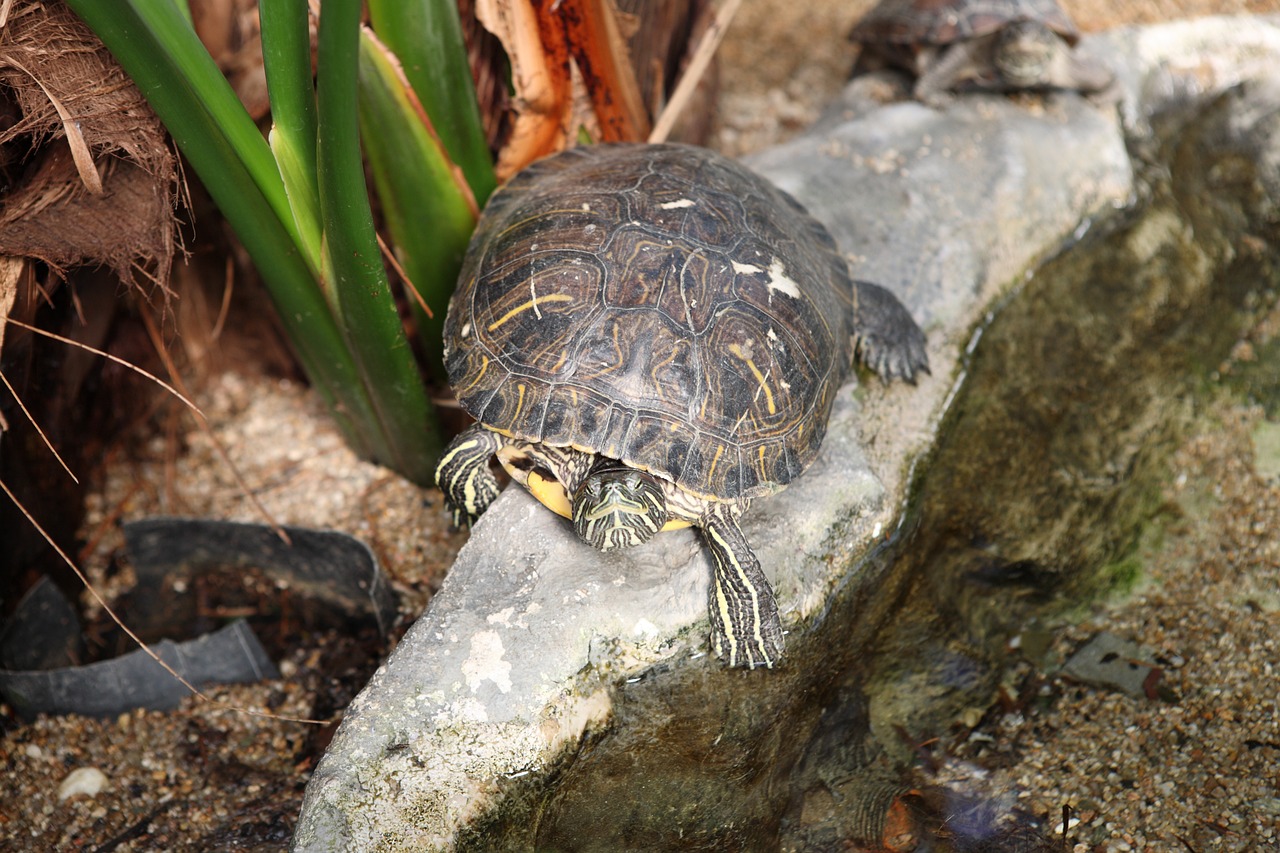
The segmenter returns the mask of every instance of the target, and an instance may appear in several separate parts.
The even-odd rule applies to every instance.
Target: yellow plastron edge
[[[572,520],[572,507],[562,484],[557,480],[544,477],[536,471],[529,471],[518,468],[513,464],[508,456],[500,451],[498,457],[502,465],[514,480],[525,486],[532,496],[549,509],[564,518]],[[690,520],[672,519],[664,524],[663,531],[685,528],[691,526]]]

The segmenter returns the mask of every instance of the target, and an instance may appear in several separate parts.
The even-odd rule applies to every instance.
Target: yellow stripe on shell
[[[766,403],[769,414],[776,414],[776,407],[773,395],[765,376],[756,366],[753,361],[736,342],[728,347],[730,353],[742,360],[750,369],[766,396]]]
[[[718,444],[717,449],[705,477],[706,481],[711,481],[713,477],[718,461],[725,449],[723,444]]]
[[[549,294],[531,299],[512,309],[486,327],[487,331],[492,332],[517,315],[529,309],[536,308],[539,303],[572,301],[574,297],[567,294]]]
[[[476,387],[484,376],[490,363],[489,357],[481,355],[481,368],[476,374],[473,380],[464,388],[456,389],[456,396],[461,398],[473,388]]]

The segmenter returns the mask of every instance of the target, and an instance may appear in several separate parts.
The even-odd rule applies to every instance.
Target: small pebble
[[[58,801],[64,801],[78,795],[83,795],[93,798],[108,785],[109,779],[101,770],[91,767],[82,767],[74,770],[63,780],[58,789]]]
[[[1250,806],[1257,812],[1274,817],[1280,817],[1280,798],[1272,797],[1267,797],[1251,801]]]

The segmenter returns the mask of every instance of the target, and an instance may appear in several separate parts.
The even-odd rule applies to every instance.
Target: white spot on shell
[[[469,336],[471,330],[471,326],[469,321],[464,323],[460,331],[460,336],[464,338]]]
[[[734,261],[731,263],[736,274],[758,274],[765,271],[758,266]]]
[[[780,259],[775,257],[771,262],[768,272],[770,278],[768,285],[771,291],[775,290],[797,299],[801,296],[798,285],[794,280],[788,277]]]
[[[678,200],[664,203],[658,206],[665,210],[686,208],[695,206],[696,202],[691,199],[683,198]]]

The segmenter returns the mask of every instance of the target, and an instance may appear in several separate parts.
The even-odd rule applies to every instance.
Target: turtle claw
[[[455,530],[465,530],[471,528],[479,516],[473,516],[462,508],[449,506],[452,525]]]
[[[860,338],[858,345],[861,360],[867,367],[878,375],[886,385],[897,378],[914,385],[919,373],[930,373],[924,335],[913,329],[917,334],[909,335],[907,340],[897,340],[889,341],[882,338]]]
[[[878,285],[858,280],[854,285],[855,300],[853,324],[857,358],[886,383],[898,378],[914,385],[918,373],[930,373],[926,337],[906,308],[892,292]]]

